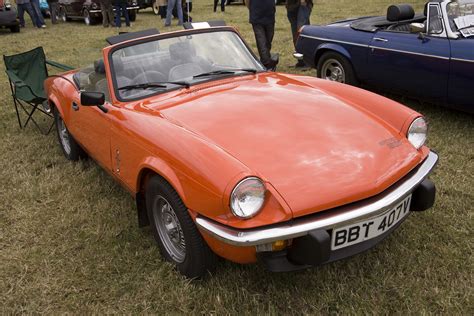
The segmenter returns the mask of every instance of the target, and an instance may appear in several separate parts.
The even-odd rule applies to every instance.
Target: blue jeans
[[[165,26],[167,26],[171,25],[172,13],[173,10],[176,5],[178,17],[179,22],[178,25],[182,25],[183,23],[183,17],[182,4],[182,0],[168,0],[167,13],[166,17]]]
[[[23,28],[25,26],[24,13],[26,11],[30,17],[32,21],[34,27],[36,27],[36,21],[34,12],[32,7],[30,3],[26,3],[24,4],[17,4],[18,15],[20,23],[20,24]]]
[[[45,25],[45,22],[42,14],[40,8],[39,0],[30,0],[31,5],[34,13],[36,24],[37,27],[41,27],[41,25]]]
[[[300,28],[304,25],[309,25],[310,23],[311,8],[306,5],[307,6],[301,5],[296,10],[288,11],[287,14],[288,19],[291,25],[291,29],[293,38],[294,45],[296,45],[297,33]]]
[[[114,5],[115,13],[115,26],[117,27],[121,27],[121,20],[122,12],[125,17],[126,25],[126,26],[130,26],[130,20],[126,4],[122,4],[120,5]]]

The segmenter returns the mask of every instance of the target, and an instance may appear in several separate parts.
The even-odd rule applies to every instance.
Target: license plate
[[[409,195],[401,201],[394,207],[390,210],[379,216],[343,227],[339,228],[333,230],[332,234],[331,249],[335,250],[350,246],[370,239],[378,236],[384,233],[394,226],[409,214],[411,195]]]

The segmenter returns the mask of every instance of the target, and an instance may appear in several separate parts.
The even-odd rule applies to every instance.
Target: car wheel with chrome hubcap
[[[317,67],[317,76],[322,79],[353,85],[357,85],[357,80],[355,77],[354,72],[352,66],[347,58],[335,52],[325,52],[321,57],[318,62]]]
[[[53,111],[58,139],[62,150],[65,156],[68,160],[75,161],[82,157],[86,157],[85,153],[72,136],[69,131],[65,123],[57,109],[53,107]]]
[[[162,256],[168,261],[175,264],[180,273],[189,278],[198,278],[204,276],[208,271],[212,271],[215,267],[216,263],[216,256],[209,248],[199,232],[186,207],[180,197],[167,181],[157,175],[153,175],[149,180],[146,187],[146,206],[149,219],[154,237],[158,244]]]

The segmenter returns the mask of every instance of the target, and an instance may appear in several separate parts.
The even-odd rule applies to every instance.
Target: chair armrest
[[[60,69],[68,71],[75,69],[75,68],[69,66],[56,62],[50,60],[46,60],[46,64],[50,65],[59,69]]]
[[[6,72],[10,80],[10,81],[14,83],[16,87],[24,87],[28,85],[22,80],[13,72],[9,70],[6,70]]]

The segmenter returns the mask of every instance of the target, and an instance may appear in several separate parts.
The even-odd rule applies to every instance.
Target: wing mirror
[[[105,100],[105,96],[104,93],[100,92],[82,92],[80,97],[81,99],[81,105],[84,106],[96,106],[105,113],[107,113],[108,109],[104,107]]]

